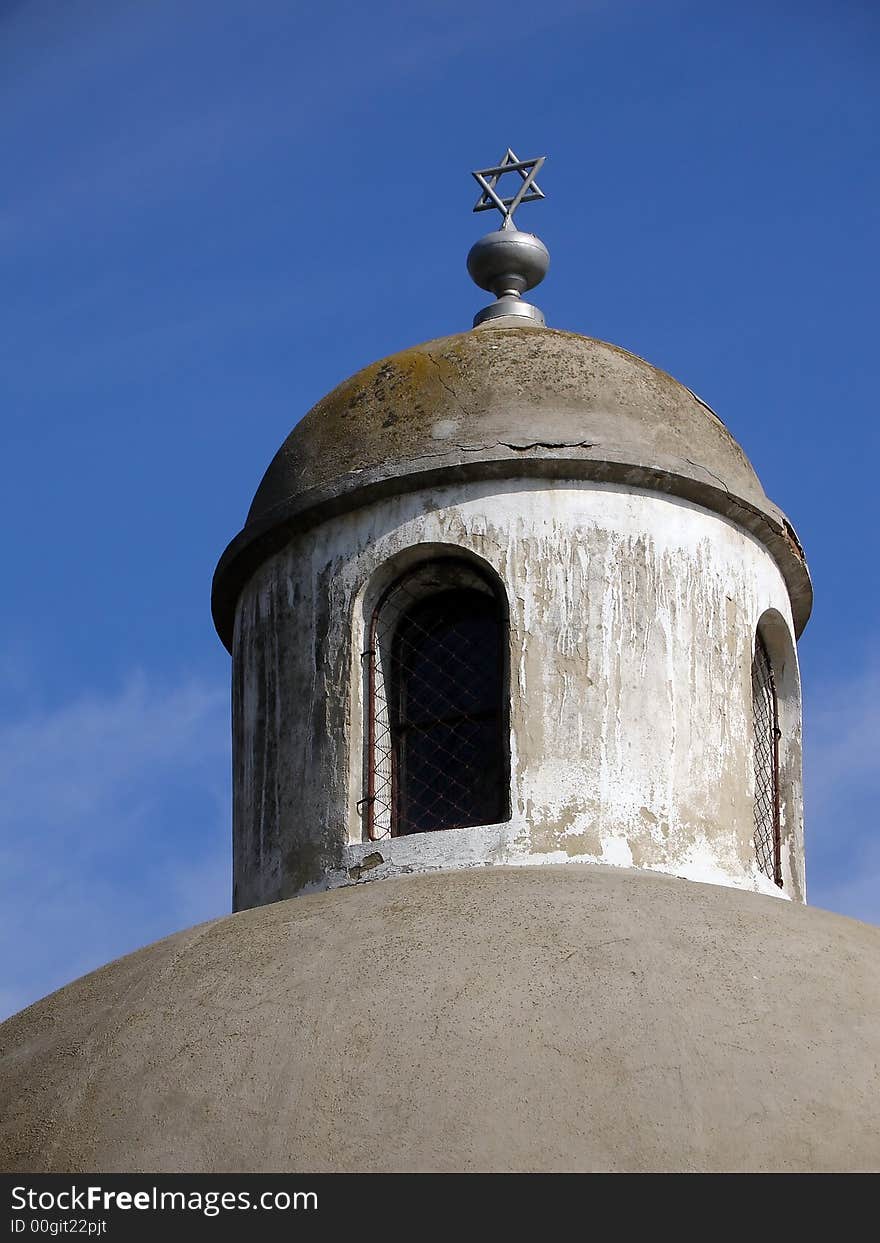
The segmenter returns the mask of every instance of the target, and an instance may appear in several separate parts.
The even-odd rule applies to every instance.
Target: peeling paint
[[[620,485],[525,479],[430,490],[388,499],[329,520],[264,563],[242,595],[236,620],[234,720],[236,905],[250,906],[314,886],[359,883],[400,870],[573,860],[639,867],[766,892],[752,849],[751,655],[757,621],[771,609],[790,638],[783,747],[785,896],[803,898],[799,692],[789,599],[778,566],[761,542],[729,520],[683,500]],[[381,841],[381,864],[365,865],[377,845],[361,841],[364,758],[363,659],[366,623],[377,589],[394,571],[438,550],[476,556],[496,571],[506,589],[510,616],[512,820],[508,824]]]

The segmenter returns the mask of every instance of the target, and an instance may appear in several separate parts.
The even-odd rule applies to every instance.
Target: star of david
[[[547,158],[542,156],[532,160],[521,161],[509,147],[506,154],[496,166],[472,172],[482,192],[474,208],[474,212],[496,209],[500,211],[504,220],[504,227],[511,225],[514,212],[522,203],[538,200],[546,197],[534,179]],[[523,181],[515,195],[503,199],[495,189],[503,174],[516,172]]]

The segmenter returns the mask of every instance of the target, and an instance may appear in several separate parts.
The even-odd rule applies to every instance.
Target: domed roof
[[[381,881],[272,904],[179,933],[84,977],[0,1026],[0,1169],[15,1171],[625,1170],[863,1170],[876,1168],[880,1142],[880,929],[773,898],[636,871],[571,864],[538,868],[486,868]]]
[[[783,513],[769,501],[749,461],[719,418],[693,393],[664,372],[618,347],[571,333],[536,327],[490,325],[411,348],[364,368],[324,397],[294,428],[271,463],[257,491],[243,530],[226,550],[215,575],[213,606],[218,632],[229,647],[237,596],[255,567],[284,543],[292,531],[384,495],[465,479],[541,475],[617,482],[673,493],[720,512],[753,531],[772,551],[788,583],[799,633],[809,616],[811,592],[802,551]]]

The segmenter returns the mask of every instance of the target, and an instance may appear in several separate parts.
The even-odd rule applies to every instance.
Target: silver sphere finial
[[[475,212],[497,209],[503,217],[501,228],[486,235],[472,247],[467,260],[468,270],[476,285],[495,294],[496,301],[475,315],[474,327],[488,320],[514,315],[541,325],[546,321],[539,309],[521,300],[521,294],[539,284],[549,269],[549,252],[536,235],[519,231],[513,221],[514,212],[521,204],[546,197],[534,179],[547,158],[521,161],[510,148],[497,166],[472,172],[481,189],[481,194],[474,208]],[[496,188],[503,175],[516,172],[522,181],[515,195],[502,197]]]

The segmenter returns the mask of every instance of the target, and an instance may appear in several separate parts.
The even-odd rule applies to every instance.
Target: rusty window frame
[[[780,738],[778,696],[772,661],[762,636],[757,632],[752,666],[753,759],[755,782],[753,838],[757,862],[761,871],[779,887],[783,886],[781,859],[781,819],[779,765],[779,744]]]
[[[424,559],[394,580],[381,595],[371,614],[365,653],[366,705],[365,796],[359,804],[368,840],[501,822],[509,819],[509,726],[508,617],[502,589],[468,559],[452,557]],[[401,713],[404,671],[400,665],[400,634],[412,621],[412,613],[430,611],[429,605],[456,597],[460,608],[471,592],[496,629],[494,640],[496,666],[491,673],[497,697],[492,709],[469,712],[453,707],[448,715],[472,724],[481,717],[492,721],[490,760],[495,763],[493,815],[478,815],[466,805],[469,792],[473,796],[475,765],[467,764],[471,784],[458,782],[453,771],[448,773],[450,792],[441,799],[459,814],[447,816],[447,822],[419,828],[406,819],[407,788],[401,781],[401,755],[409,731],[450,723],[450,719],[404,720]],[[456,756],[438,744],[437,763],[455,764]],[[453,667],[462,654],[449,651],[448,662]],[[465,682],[452,680],[455,687],[467,697]],[[466,669],[457,673],[459,680],[475,671]],[[466,611],[462,611],[459,618],[466,621]]]

